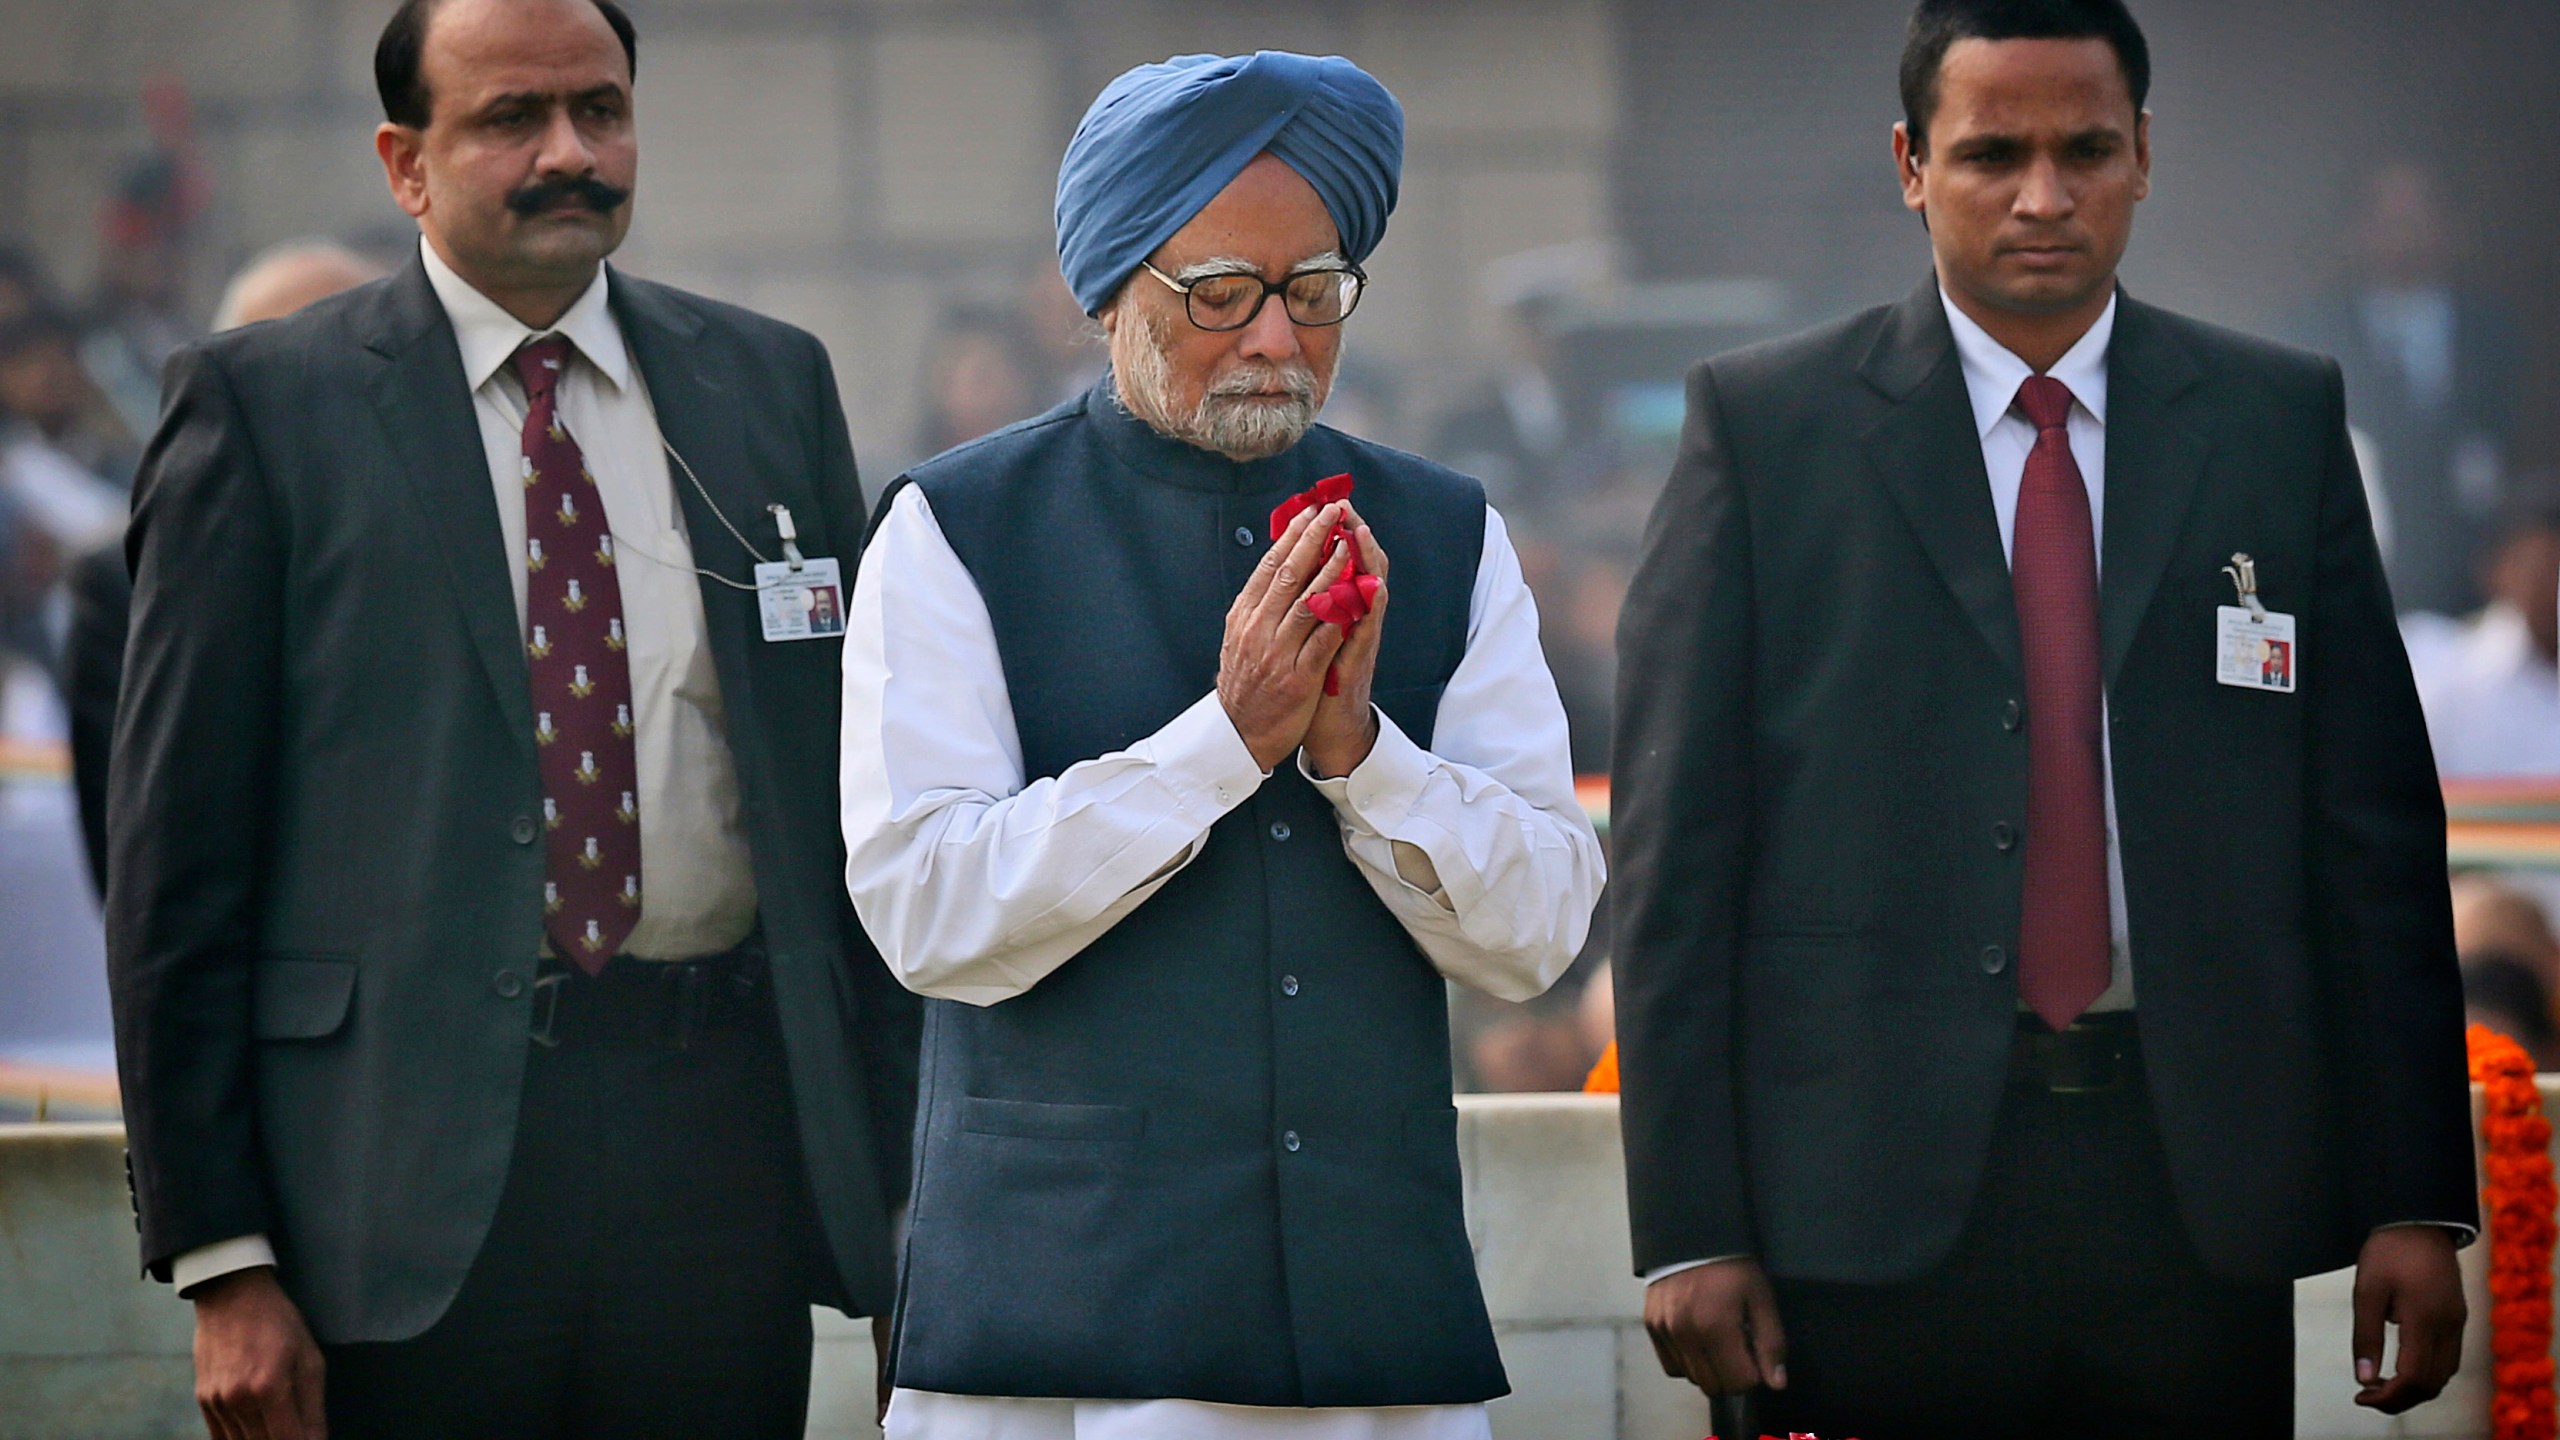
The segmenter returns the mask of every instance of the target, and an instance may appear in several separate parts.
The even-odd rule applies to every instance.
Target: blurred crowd
[[[2370,174],[2347,227],[2349,264],[2291,317],[2285,337],[2335,355],[2347,373],[2351,424],[2441,769],[2448,778],[2560,778],[2560,479],[2516,463],[2527,357],[2506,306],[2466,282],[2456,218],[2424,168],[2393,163]],[[1740,283],[1638,286],[1617,275],[1604,248],[1569,246],[1511,256],[1478,278],[1500,329],[1476,374],[1453,386],[1412,385],[1349,345],[1326,421],[1478,475],[1507,521],[1541,609],[1542,638],[1569,717],[1576,769],[1597,776],[1607,769],[1616,622],[1647,511],[1677,443],[1681,361],[1820,317]],[[324,241],[295,242],[256,258],[201,315],[185,292],[206,186],[178,137],[127,171],[102,214],[96,271],[80,293],[0,235],[0,729],[19,737],[103,740],[122,621],[120,533],[141,444],[154,425],[160,367],[174,349],[203,330],[276,315],[380,272],[377,264]],[[869,473],[884,478],[901,466],[1039,412],[1095,383],[1103,369],[1100,339],[1051,268],[1027,266],[1015,285],[946,304],[917,363],[917,427],[909,436],[855,436]],[[1456,993],[1455,1060],[1463,1089],[1575,1089],[1611,1035],[1605,922],[1568,981],[1527,1007]],[[2463,878],[2464,956],[2478,1009],[2559,1066],[2560,949],[2532,893],[2483,876]],[[97,618],[83,674],[75,614]]]

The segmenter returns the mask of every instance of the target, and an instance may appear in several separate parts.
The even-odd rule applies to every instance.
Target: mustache
[[[631,190],[588,175],[537,181],[512,192],[506,199],[507,208],[518,216],[528,217],[556,208],[565,201],[572,201],[599,214],[609,214],[630,200]]]
[[[1286,393],[1294,402],[1311,405],[1317,397],[1317,383],[1311,367],[1301,363],[1283,365],[1265,362],[1243,366],[1209,384],[1204,391],[1204,398],[1222,398],[1261,394],[1276,390]]]

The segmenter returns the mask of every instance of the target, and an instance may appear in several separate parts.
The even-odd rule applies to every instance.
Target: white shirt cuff
[[[171,1262],[172,1289],[182,1298],[198,1287],[225,1275],[260,1266],[274,1267],[278,1260],[267,1236],[254,1234],[214,1243],[182,1254]]]
[[[1300,773],[1327,799],[1344,822],[1352,840],[1385,840],[1395,879],[1448,914],[1455,911],[1433,861],[1423,847],[1389,835],[1388,827],[1402,824],[1411,814],[1437,761],[1413,742],[1388,717],[1372,706],[1380,730],[1369,755],[1345,777],[1321,778],[1313,772],[1302,749],[1297,762]]]
[[[1149,737],[1130,748],[1130,753],[1142,753],[1166,775],[1187,817],[1198,820],[1204,830],[1256,793],[1269,774],[1258,764],[1213,690]]]
[[[1309,768],[1303,750],[1298,759],[1300,771],[1344,816],[1369,833],[1388,836],[1411,814],[1436,763],[1432,755],[1413,742],[1383,711],[1372,707],[1379,731],[1369,754],[1347,776],[1320,778]]]
[[[1640,1279],[1648,1286],[1661,1280],[1686,1271],[1726,1261],[1749,1258],[1745,1253],[1727,1255],[1674,1263],[1657,1267],[1644,1273]]]
[[[2477,1240],[2479,1233],[2478,1228],[2454,1222],[2434,1221],[2403,1221],[2385,1223],[2374,1227],[2375,1232],[2389,1229],[2419,1227],[2441,1228],[2451,1233],[2456,1247],[2461,1249]]]

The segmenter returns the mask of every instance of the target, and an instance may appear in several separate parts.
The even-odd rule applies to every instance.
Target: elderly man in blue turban
[[[1596,840],[1572,793],[1564,721],[1515,554],[1475,481],[1315,423],[1396,192],[1403,122],[1394,98],[1347,60],[1269,53],[1144,65],[1111,84],[1081,124],[1062,166],[1057,212],[1063,273],[1108,333],[1113,370],[1086,396],[918,466],[891,486],[847,616],[843,809],[851,896],[891,967],[928,1001],[916,1183],[892,1353],[894,1440],[1218,1439],[1482,1440],[1486,1401],[1507,1389],[1463,1229],[1444,982],[1522,1000],[1544,991],[1581,947],[1603,873]]]

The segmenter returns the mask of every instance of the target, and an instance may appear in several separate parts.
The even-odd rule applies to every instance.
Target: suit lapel
[[[1861,376],[1894,405],[1864,437],[1869,456],[1939,574],[1991,649],[2014,672],[2023,669],[2014,600],[1980,442],[1953,339],[1933,279],[1893,312],[1861,368]]]
[[[2122,298],[2110,351],[2101,597],[2101,649],[2105,677],[2111,686],[2156,592],[2203,479],[2209,444],[2180,421],[2177,400],[2203,377],[2193,358],[2161,322],[2160,313],[2127,297]]]
[[[664,289],[613,271],[609,291],[612,308],[646,384],[659,431],[674,453],[668,466],[697,567],[736,582],[751,583],[756,557],[741,544],[730,527],[756,537],[769,558],[781,558],[766,540],[776,529],[764,511],[769,499],[749,486],[752,473],[742,423],[743,398],[716,371],[716,361],[702,343],[704,326],[701,316]],[[714,580],[701,579],[707,630],[736,740],[737,716],[750,714],[748,660],[762,637],[754,596]]]
[[[427,521],[426,530],[439,547],[469,634],[527,761],[534,758],[533,722],[527,669],[493,483],[453,329],[417,258],[387,287],[366,349],[378,360],[366,388],[398,457],[401,477],[413,488]]]

